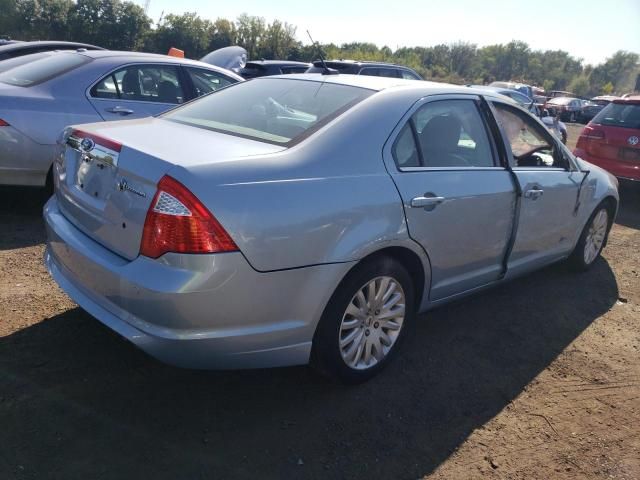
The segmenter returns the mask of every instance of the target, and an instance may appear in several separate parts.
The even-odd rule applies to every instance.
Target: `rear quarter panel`
[[[318,264],[353,261],[384,247],[409,244],[411,248],[420,250],[408,237],[403,209],[398,192],[386,170],[382,158],[382,148],[391,131],[416,98],[410,95],[400,97],[378,93],[364,101],[299,144],[283,152],[246,159],[241,162],[219,162],[214,165],[176,166],[169,173],[190,188],[208,207],[230,234],[253,267],[261,272]]]

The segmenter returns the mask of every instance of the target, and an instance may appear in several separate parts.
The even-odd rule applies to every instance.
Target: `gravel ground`
[[[640,187],[623,189],[621,211],[602,259],[588,273],[576,275],[560,264],[425,315],[402,356],[375,380],[352,389],[329,384],[304,367],[256,371],[210,372],[183,370],[165,366],[146,356],[74,305],[49,278],[42,265],[44,233],[40,215],[42,200],[38,192],[25,189],[0,189],[0,479],[44,479],[365,478],[640,479]],[[570,137],[576,138],[577,127],[571,126]]]

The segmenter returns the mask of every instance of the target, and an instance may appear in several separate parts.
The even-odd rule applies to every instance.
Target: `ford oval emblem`
[[[83,138],[81,142],[80,143],[80,149],[85,152],[90,152],[95,146],[95,141],[90,138]]]
[[[630,145],[634,146],[638,144],[640,140],[639,139],[637,136],[630,136],[627,141]]]

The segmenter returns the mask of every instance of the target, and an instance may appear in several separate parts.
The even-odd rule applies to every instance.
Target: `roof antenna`
[[[307,29],[307,33],[312,43],[317,49],[323,69],[322,75],[332,75],[340,73],[335,69],[331,69],[327,66],[323,57],[321,47],[313,40],[309,31]]]

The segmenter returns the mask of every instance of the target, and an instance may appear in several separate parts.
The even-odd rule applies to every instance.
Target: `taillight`
[[[588,139],[595,140],[604,140],[605,138],[605,134],[603,130],[597,129],[594,128],[588,125],[583,129],[581,136]]]
[[[238,247],[228,234],[207,208],[181,183],[169,176],[165,175],[158,184],[158,188],[149,208],[145,221],[141,243],[140,254],[153,258],[157,258],[166,253],[170,252],[196,254],[237,251]]]
[[[10,124],[5,121],[1,119],[0,120],[0,127],[5,126],[10,126],[8,125]]]

